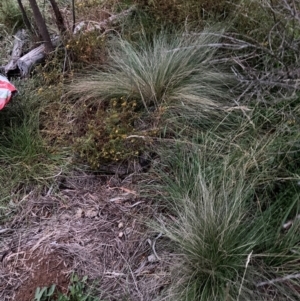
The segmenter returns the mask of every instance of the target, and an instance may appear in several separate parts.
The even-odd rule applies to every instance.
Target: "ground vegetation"
[[[300,124],[299,77],[300,13],[298,0],[230,1],[189,1],[99,0],[77,1],[57,0],[37,3],[50,35],[59,36],[59,42],[25,79],[17,74],[11,78],[19,93],[0,113],[0,300],[38,300],[104,300],[171,300],[186,301],[299,300],[300,219],[299,207],[300,179],[299,134]],[[0,66],[7,64],[16,31],[26,27],[17,1],[2,1],[0,5]],[[37,31],[29,1],[22,2],[33,32]],[[29,35],[28,51],[36,46],[35,34]]]

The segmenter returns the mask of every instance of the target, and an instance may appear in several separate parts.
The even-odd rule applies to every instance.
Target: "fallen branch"
[[[133,6],[128,9],[120,13],[115,15],[111,15],[110,17],[105,20],[101,22],[87,21],[81,21],[80,23],[76,25],[73,31],[74,35],[78,33],[84,29],[84,32],[88,32],[96,30],[103,30],[107,29],[108,25],[121,19],[127,16],[132,13],[135,9],[135,6]]]
[[[15,37],[13,47],[10,61],[4,66],[4,70],[5,74],[8,74],[9,71],[12,71],[16,69],[17,67],[17,62],[20,58],[24,50],[23,48],[27,41],[28,35],[25,29],[22,29],[18,31],[17,32],[14,37]]]
[[[9,72],[13,72],[19,69],[22,77],[28,76],[32,68],[35,64],[39,63],[44,60],[46,53],[46,48],[45,44],[40,45],[21,57],[21,56],[24,51],[24,46],[28,36],[25,30],[23,29],[16,33],[15,38],[11,59],[8,64],[1,68],[7,76]],[[73,33],[75,34],[81,31],[87,32],[95,30],[106,30],[110,24],[120,20],[128,15],[134,11],[135,7],[134,5],[128,9],[116,15],[112,15],[108,18],[102,22],[84,21],[81,22],[74,28]],[[55,48],[59,43],[59,37],[54,37],[56,38],[50,40]]]
[[[33,66],[34,65],[38,63],[42,62],[45,57],[45,50],[46,52],[45,44],[43,44],[35,48],[19,59],[17,61],[17,65],[20,71],[22,77],[24,77],[28,76]],[[54,47],[58,46],[59,41],[59,37],[55,37],[55,38],[51,40]]]

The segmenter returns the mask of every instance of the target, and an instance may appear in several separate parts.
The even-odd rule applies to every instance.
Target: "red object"
[[[13,94],[13,92],[16,92],[17,90],[9,81],[7,78],[1,75],[0,76],[0,110],[2,110],[10,100]]]

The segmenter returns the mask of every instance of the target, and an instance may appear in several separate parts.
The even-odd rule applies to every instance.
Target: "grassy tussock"
[[[172,188],[176,196],[173,203],[178,217],[175,222],[166,227],[165,232],[168,237],[179,246],[182,253],[179,280],[177,284],[178,300],[226,300],[226,293],[230,296],[237,295],[239,285],[242,281],[242,271],[245,266],[247,258],[260,238],[261,228],[253,228],[252,219],[246,215],[247,209],[247,197],[251,198],[251,189],[246,189],[241,175],[233,179],[231,172],[215,175],[203,172],[200,166],[193,166],[197,161],[182,167],[187,171],[181,170],[179,177],[185,175],[188,181],[187,185],[181,185],[175,182]],[[246,197],[241,201],[241,195]],[[226,287],[231,288],[226,292]]]
[[[196,35],[171,34],[166,32],[161,32],[150,39],[142,35],[136,43],[127,41],[121,38],[115,40],[111,46],[110,59],[106,70],[88,74],[78,80],[70,88],[73,94],[80,94],[84,97],[95,98],[99,101],[112,98],[126,97],[130,99],[137,99],[148,110],[153,107],[165,102],[171,105],[181,103],[187,106],[216,106],[218,102],[225,102],[230,97],[224,91],[233,80],[229,74],[222,70],[222,66],[218,63],[218,70],[211,62],[217,49],[215,45],[219,38],[208,30]]]
[[[83,118],[85,125],[80,125],[78,131],[81,136],[76,147],[81,157],[88,162],[94,168],[99,168],[103,160],[112,159],[116,161],[127,160],[143,152],[145,147],[144,139],[137,143],[131,139],[126,138],[132,136],[152,139],[161,135],[174,136],[177,128],[187,127],[187,137],[194,133],[194,128],[207,127],[212,124],[211,120],[221,120],[224,116],[224,106],[232,101],[229,89],[235,84],[233,76],[229,74],[227,66],[221,64],[218,60],[216,54],[219,45],[220,31],[206,29],[198,34],[192,34],[161,31],[154,35],[141,34],[133,40],[129,41],[121,37],[112,39],[108,44],[109,48],[109,60],[102,70],[89,72],[77,77],[69,87],[69,94],[71,101],[76,100],[76,106],[80,106],[82,113],[87,110],[88,118]]]
[[[280,300],[295,300],[299,299],[298,286],[294,284],[295,279],[288,281],[282,281],[282,277],[293,275],[297,272],[292,267],[298,256],[299,245],[296,236],[300,229],[300,224],[295,218],[299,212],[299,187],[297,183],[297,175],[289,173],[287,166],[288,159],[274,153],[280,144],[282,132],[276,132],[257,135],[246,121],[240,128],[223,137],[212,131],[205,134],[195,143],[173,145],[170,152],[163,151],[163,166],[159,173],[159,178],[163,179],[163,185],[158,190],[175,217],[168,222],[161,222],[160,228],[178,248],[178,261],[173,270],[175,282],[168,292],[167,300],[269,300],[268,284]],[[286,221],[292,221],[290,229],[282,229]],[[286,146],[284,153],[288,156],[290,146]],[[252,117],[259,115],[257,110]],[[273,283],[271,279],[280,279]],[[281,192],[274,193],[274,188]]]
[[[1,184],[0,203],[4,206],[5,202],[1,203],[1,201],[7,200],[10,196],[30,192],[33,188],[49,186],[57,176],[65,172],[70,161],[68,158],[68,152],[62,149],[55,151],[46,145],[40,134],[40,126],[39,113],[45,102],[37,97],[32,96],[28,89],[33,89],[32,82],[28,81],[25,86],[19,89],[20,95],[13,99],[7,107],[0,112],[0,126],[1,130],[0,141],[0,180]]]

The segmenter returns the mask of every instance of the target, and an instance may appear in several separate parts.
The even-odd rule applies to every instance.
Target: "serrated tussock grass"
[[[198,159],[199,153],[184,154],[177,151],[174,155],[172,161],[174,176],[166,180],[165,186],[177,219],[163,227],[163,232],[177,245],[180,254],[179,258],[180,266],[175,267],[177,271],[173,276],[178,281],[175,289],[176,300],[226,300],[226,291],[229,296],[237,295],[239,285],[242,281],[242,271],[244,270],[247,258],[260,238],[261,229],[253,227],[253,220],[251,216],[247,216],[248,203],[253,196],[252,187],[245,187],[243,171],[237,173],[225,162],[222,172],[205,167]],[[240,199],[242,194],[245,199]]]
[[[104,71],[99,71],[83,75],[70,86],[71,94],[85,98],[95,98],[98,102],[108,99],[125,97],[129,99],[137,99],[146,110],[157,108],[162,102],[170,106],[181,104],[182,109],[189,108],[192,112],[195,108],[217,106],[219,102],[224,103],[231,98],[227,88],[233,83],[233,77],[225,71],[224,65],[211,62],[215,58],[219,36],[216,31],[207,29],[196,35],[163,31],[150,37],[143,34],[133,42],[126,40],[121,37],[112,39],[108,64]],[[197,110],[197,115],[205,115],[204,111]]]
[[[87,150],[82,150],[82,145],[88,142],[87,146],[99,154],[104,149],[103,144],[109,146],[102,157],[107,157],[107,153],[117,153],[122,154],[124,148],[129,150],[127,137],[135,136],[155,138],[162,136],[174,137],[177,128],[182,128],[190,136],[194,131],[193,127],[208,128],[214,120],[222,120],[226,105],[232,102],[230,89],[235,83],[234,77],[228,72],[228,68],[219,61],[217,51],[220,45],[219,41],[222,31],[218,31],[213,28],[204,30],[196,34],[171,30],[163,30],[151,34],[143,32],[136,35],[133,40],[127,40],[121,36],[108,38],[109,57],[106,65],[100,70],[79,75],[69,87],[68,97],[84,110],[90,106],[89,113],[98,110],[100,114],[96,114],[94,124],[89,127],[93,130],[92,136],[87,130],[87,135],[81,139],[78,148],[83,158],[96,168],[101,165],[98,155]],[[133,155],[143,152],[144,144],[133,152],[121,156],[126,160]],[[116,133],[122,135],[118,141],[112,136]],[[126,115],[133,115],[130,121]],[[100,124],[105,118],[104,127]],[[126,125],[122,120],[129,121]],[[117,113],[114,108],[120,108]]]
[[[270,288],[278,300],[299,300],[299,287],[297,283],[298,268],[296,263],[299,259],[299,246],[298,239],[300,224],[298,220],[300,191],[296,174],[292,175],[284,168],[290,149],[289,145],[281,146],[283,133],[278,130],[274,132],[259,132],[263,129],[252,130],[257,125],[246,122],[240,129],[226,133],[209,132],[197,138],[195,143],[179,141],[169,145],[169,151],[161,151],[162,165],[158,174],[163,183],[156,191],[161,192],[160,198],[174,217],[168,221],[161,219],[159,228],[171,241],[177,252],[177,263],[173,265],[172,283],[167,294],[166,300],[270,300]],[[274,152],[280,145],[285,157]],[[283,227],[287,222],[291,223],[287,229]]]

